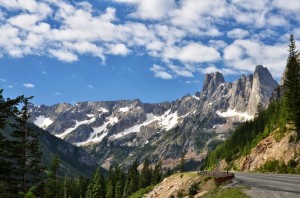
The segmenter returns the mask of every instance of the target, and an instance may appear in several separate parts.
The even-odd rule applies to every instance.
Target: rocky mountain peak
[[[225,83],[225,81],[223,76],[220,72],[216,72],[214,73],[206,74],[205,79],[203,84],[202,93],[204,95],[206,95],[206,97],[210,97],[215,91],[220,84]]]
[[[251,93],[248,104],[247,111],[253,114],[255,110],[258,103],[261,103],[266,106],[268,104],[270,96],[271,96],[273,91],[278,85],[278,84],[273,78],[271,74],[267,68],[262,66],[263,65],[257,65],[255,71],[254,70],[253,80],[253,84]]]

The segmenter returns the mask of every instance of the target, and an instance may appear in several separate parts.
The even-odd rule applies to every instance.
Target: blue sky
[[[205,73],[221,71],[227,81],[232,81],[242,74],[252,73],[256,65],[261,64],[268,67],[274,77],[279,80],[286,64],[289,34],[293,33],[299,47],[300,29],[300,4],[298,0],[262,0],[258,1],[238,0],[117,0],[108,1],[102,0],[85,1],[75,0],[71,1],[57,0],[0,0],[0,87],[4,89],[5,96],[14,97],[22,94],[36,96],[32,101],[36,104],[54,104],[60,102],[67,102],[130,99],[138,98],[145,102],[156,102],[174,100],[188,93],[193,94],[201,89]]]

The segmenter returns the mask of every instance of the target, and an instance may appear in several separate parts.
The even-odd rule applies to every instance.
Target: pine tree
[[[113,181],[112,180],[108,180],[107,184],[106,197],[107,198],[113,198],[115,197],[114,193],[115,195],[114,189],[115,191]]]
[[[260,102],[259,102],[256,108],[256,112],[255,115],[257,116],[261,115],[261,114],[265,108],[264,105]]]
[[[140,183],[140,188],[144,188],[150,185],[151,183],[151,171],[149,167],[150,166],[149,161],[150,160],[146,157],[144,160],[143,167],[141,172]]]
[[[300,107],[299,109],[300,103],[300,65],[298,60],[297,59],[297,53],[294,37],[292,34],[290,37],[289,54],[286,72],[285,75],[283,87],[284,87],[284,101],[286,112],[287,117],[286,117],[288,121],[294,125],[298,134],[299,138],[300,136]]]
[[[184,172],[185,170],[185,159],[183,154],[182,154],[180,162],[179,170],[180,172]]]
[[[13,180],[18,190],[24,192],[28,190],[31,185],[38,185],[41,180],[41,173],[43,172],[43,168],[41,165],[42,152],[40,150],[40,146],[38,136],[39,135],[28,126],[30,116],[28,110],[28,104],[31,98],[24,98],[23,101],[24,105],[21,110],[21,111],[17,113],[15,118],[15,122],[10,124],[14,129],[11,133],[12,138],[10,152],[10,157],[13,163],[13,170],[12,172],[13,176]]]
[[[105,180],[104,176],[101,171],[100,166],[96,171],[90,184],[88,188],[88,190],[86,196],[88,198],[105,198],[106,193]]]
[[[13,155],[11,155],[9,151],[11,151],[10,147],[11,143],[4,135],[5,130],[4,130],[8,125],[14,115],[18,110],[17,106],[24,98],[24,96],[20,96],[15,99],[11,99],[9,98],[5,99],[3,96],[3,91],[1,88],[0,93],[0,195],[3,197],[7,197],[7,198],[16,196],[16,192],[15,191],[16,189],[12,179],[12,171],[14,170],[13,163]]]
[[[116,179],[115,194],[115,198],[120,198],[124,197],[123,194],[124,194],[124,190],[126,178],[125,174],[121,168],[120,170],[120,167],[116,165],[115,166],[115,171]]]
[[[133,164],[131,166],[128,171],[125,185],[125,189],[124,196],[127,197],[138,190],[139,190],[139,182],[140,176],[138,170],[138,162],[136,159]]]
[[[155,167],[153,173],[152,180],[152,184],[154,184],[154,185],[159,183],[161,181],[162,177],[162,167],[161,163],[162,165],[161,161],[159,162],[155,165]]]
[[[120,180],[118,180],[116,184],[115,191],[115,197],[118,198],[122,198],[123,196],[123,190],[122,181]]]
[[[57,156],[58,155],[54,156],[50,164],[50,166],[47,180],[46,185],[46,197],[53,198],[57,198],[61,197],[60,188],[60,184],[58,178],[58,173],[61,161],[59,157]]]

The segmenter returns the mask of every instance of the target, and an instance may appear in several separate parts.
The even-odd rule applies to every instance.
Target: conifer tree
[[[161,181],[162,177],[162,167],[161,162],[162,161],[158,162],[155,166],[152,177],[152,184],[157,184]]]
[[[88,190],[86,196],[88,198],[105,198],[106,193],[105,180],[104,176],[101,171],[100,166],[96,171],[90,184],[88,188]]]
[[[185,159],[183,154],[182,154],[180,162],[179,170],[180,172],[184,172],[185,170]]]
[[[59,198],[61,194],[60,191],[60,186],[58,178],[58,173],[61,161],[59,157],[57,155],[55,156],[54,156],[50,164],[49,172],[47,180],[45,194],[46,192],[46,197],[53,198]]]
[[[262,113],[265,107],[264,106],[261,102],[259,102],[256,108],[256,112],[255,115],[258,116]]]
[[[135,160],[131,167],[130,167],[128,171],[125,185],[125,189],[124,196],[127,197],[138,190],[139,190],[139,182],[140,176],[138,170],[138,162],[139,161]]]
[[[116,184],[115,191],[115,197],[118,198],[122,198],[123,197],[123,193],[124,187],[121,180],[118,180]]]
[[[13,187],[13,184],[11,184],[11,174],[13,169],[12,162],[11,164],[12,159],[9,159],[9,151],[10,141],[4,137],[3,132],[5,128],[6,128],[8,124],[8,120],[18,111],[17,106],[23,99],[25,97],[21,96],[20,96],[15,99],[12,99],[8,98],[6,100],[3,96],[3,91],[4,90],[0,89],[0,186],[1,184],[0,190],[0,194],[3,195],[4,193],[8,193],[5,197],[9,197],[9,192],[8,192],[11,187]]]
[[[151,183],[151,171],[149,167],[150,163],[149,165],[149,159],[146,157],[144,160],[143,167],[141,172],[140,183],[140,188],[144,188],[150,185]]]
[[[300,107],[299,109],[300,103],[300,65],[298,60],[297,59],[297,53],[294,37],[292,34],[290,37],[289,53],[287,66],[283,85],[284,87],[284,102],[286,111],[287,119],[287,120],[294,125],[299,137],[300,137]]]
[[[11,137],[13,138],[11,142],[10,155],[11,160],[13,163],[13,170],[12,172],[13,176],[13,180],[18,191],[26,192],[31,185],[37,185],[42,180],[41,175],[43,168],[41,165],[42,152],[40,150],[40,146],[38,136],[39,135],[28,126],[30,116],[28,110],[28,103],[31,98],[24,98],[23,101],[24,105],[21,110],[21,111],[17,113],[15,118],[15,122],[10,124],[14,129],[11,133]]]

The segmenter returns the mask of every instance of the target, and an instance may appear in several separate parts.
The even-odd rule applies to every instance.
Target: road
[[[250,189],[245,191],[250,197],[256,198],[289,198],[300,197],[300,175],[280,174],[275,174],[253,173],[247,173],[235,172],[235,176],[234,183],[238,185],[250,187]]]

